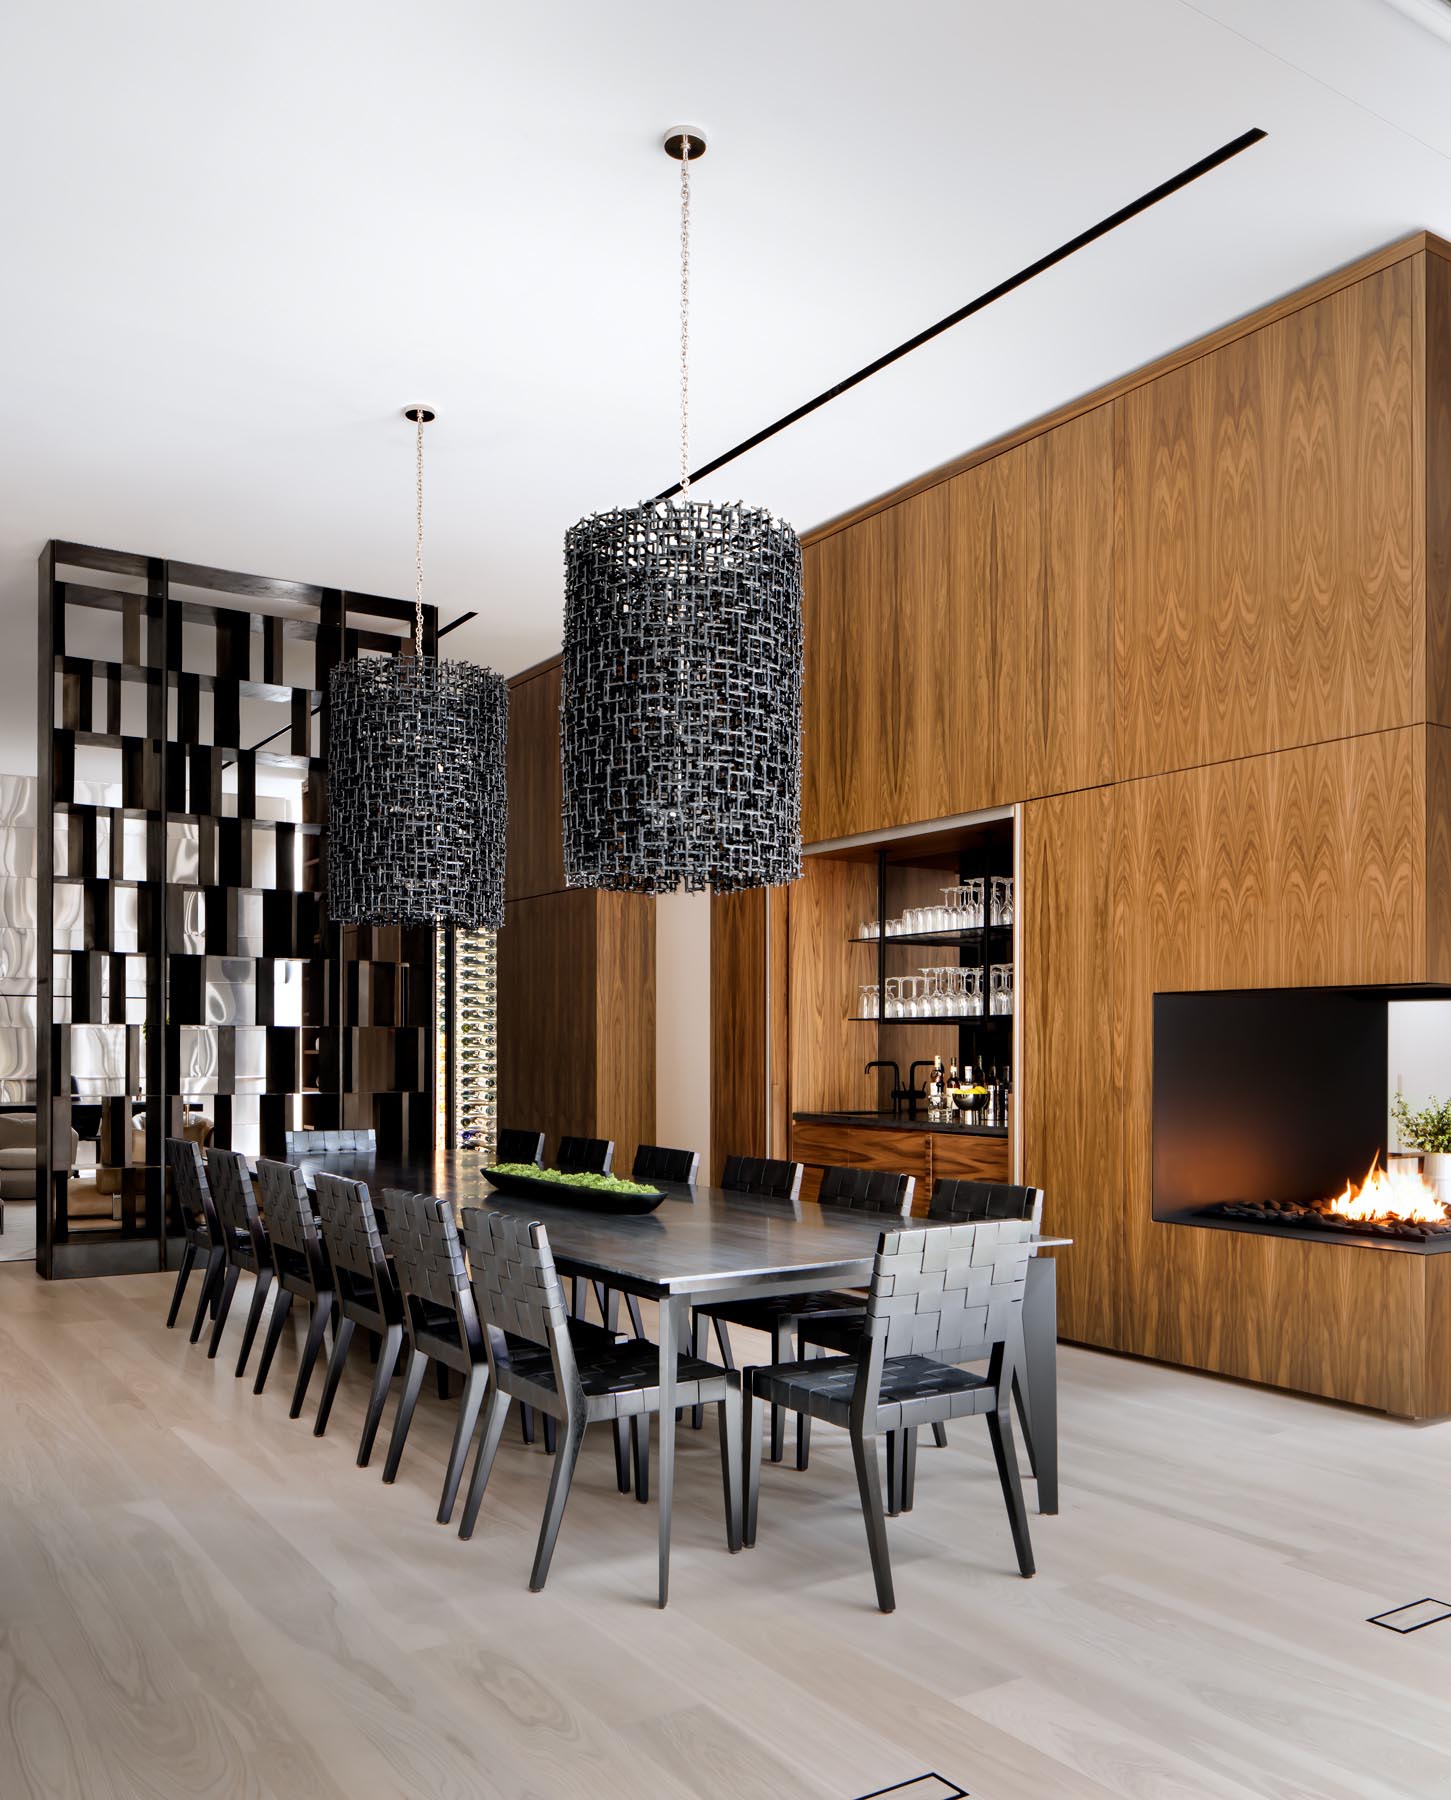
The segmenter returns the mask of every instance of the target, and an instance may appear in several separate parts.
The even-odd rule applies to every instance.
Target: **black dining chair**
[[[511,1402],[517,1400],[557,1420],[559,1438],[529,1586],[535,1592],[544,1586],[585,1431],[590,1423],[608,1421],[615,1427],[617,1453],[624,1420],[629,1419],[637,1447],[648,1434],[650,1414],[659,1411],[658,1346],[639,1340],[607,1344],[596,1334],[586,1345],[577,1340],[543,1225],[472,1207],[463,1216],[478,1315],[486,1329],[491,1377],[490,1404],[463,1510],[459,1536],[472,1536]],[[735,1398],[739,1376],[684,1354],[677,1363],[677,1395],[683,1403],[718,1405],[728,1548],[740,1548],[740,1410]]]
[[[428,1361],[463,1374],[464,1384],[437,1517],[439,1524],[450,1522],[464,1461],[487,1384],[488,1358],[469,1283],[468,1273],[451,1204],[434,1196],[389,1188],[382,1195],[388,1247],[397,1275],[402,1301],[407,1354],[404,1383],[394,1418],[383,1477],[386,1484],[395,1481]]]
[[[1032,1186],[964,1179],[946,1179],[935,1182],[929,1203],[928,1218],[937,1221],[968,1222],[990,1219],[1021,1219],[1030,1221],[1034,1238],[1041,1235],[1045,1190]],[[1024,1361],[1019,1345],[1014,1367],[1013,1391],[1031,1472],[1037,1474],[1037,1457],[1026,1390]],[[933,1426],[935,1446],[944,1448],[947,1442],[946,1425],[939,1422]]]
[[[631,1179],[644,1183],[666,1182],[692,1185],[697,1181],[700,1159],[699,1153],[692,1150],[645,1144],[641,1144],[636,1151],[631,1170]]]
[[[273,1277],[273,1262],[267,1233],[259,1214],[252,1180],[246,1159],[240,1153],[212,1146],[206,1156],[207,1177],[223,1234],[226,1268],[208,1349],[208,1358],[216,1356],[240,1273],[246,1271],[256,1277],[235,1374],[240,1379],[244,1374]]]
[[[818,1313],[834,1315],[844,1311],[860,1313],[864,1302],[861,1294],[818,1290],[789,1295],[729,1301],[695,1308],[692,1317],[692,1346],[697,1356],[702,1353],[707,1320],[713,1328],[726,1367],[736,1366],[728,1331],[730,1325],[756,1330],[772,1337],[772,1361],[782,1362],[792,1355],[792,1338],[803,1315]],[[818,1200],[821,1205],[850,1207],[887,1217],[902,1217],[910,1212],[915,1179],[907,1175],[831,1166],[824,1171]],[[801,1185],[802,1165],[766,1163],[759,1178],[748,1165],[751,1159],[731,1158],[726,1165],[726,1187],[736,1191],[765,1192],[796,1199]],[[772,1462],[781,1462],[784,1451],[784,1413],[775,1407],[771,1420],[770,1455]],[[805,1467],[801,1435],[804,1428],[798,1423],[798,1466]],[[759,1179],[764,1185],[744,1189],[738,1185],[742,1177]]]
[[[800,1162],[732,1155],[725,1160],[721,1187],[724,1191],[784,1199],[793,1202],[798,1202],[805,1168]]]
[[[1031,1225],[1022,1221],[999,1220],[883,1233],[877,1251],[860,1346],[854,1355],[819,1358],[746,1371],[743,1378],[747,1470],[743,1535],[746,1545],[755,1543],[762,1443],[761,1402],[780,1405],[849,1431],[880,1609],[891,1612],[895,1606],[877,1454],[877,1437],[886,1436],[889,1503],[909,1508],[917,1430],[940,1420],[976,1415],[986,1418],[1020,1572],[1031,1577],[1034,1564],[1013,1439],[1010,1396],[1014,1343],[1019,1344]],[[986,1376],[957,1365],[987,1358]]]
[[[190,1140],[168,1137],[164,1145],[174,1191],[184,1224],[184,1248],[166,1322],[168,1330],[176,1323],[189,1275],[199,1255],[204,1258],[201,1288],[190,1333],[190,1343],[197,1343],[207,1309],[221,1285],[226,1258],[224,1235],[209,1188],[198,1144]]]
[[[301,1171],[288,1164],[259,1158],[256,1170],[262,1209],[272,1253],[276,1291],[253,1392],[262,1394],[294,1297],[306,1300],[310,1310],[309,1326],[296,1377],[288,1416],[295,1419],[300,1415],[328,1323],[333,1317],[335,1298],[332,1273]]]
[[[337,1309],[337,1326],[313,1433],[320,1438],[324,1434],[356,1327],[360,1325],[379,1343],[377,1361],[357,1455],[357,1466],[368,1466],[391,1381],[398,1364],[403,1342],[403,1305],[392,1265],[387,1258],[368,1186],[362,1181],[320,1172],[315,1176],[315,1193],[323,1242],[330,1264]]]
[[[945,1179],[935,1182],[928,1208],[929,1221],[965,1223],[996,1219],[1023,1220],[1030,1222],[1032,1238],[1041,1235],[1043,1190],[1033,1187],[960,1179]],[[798,1354],[804,1358],[818,1350],[841,1354],[854,1354],[860,1346],[865,1314],[859,1309],[853,1313],[804,1319],[798,1335]],[[1036,1474],[1036,1457],[1027,1402],[1022,1340],[1013,1346],[1013,1392],[1031,1470]],[[798,1419],[797,1467],[805,1469],[809,1457],[809,1419]],[[933,1421],[934,1442],[939,1449],[948,1443],[945,1421]],[[1015,1327],[1021,1330],[1021,1313],[1015,1315]]]
[[[579,1136],[565,1136],[561,1138],[554,1166],[559,1172],[605,1175],[611,1172],[615,1145],[613,1141]]]
[[[500,1128],[496,1136],[495,1156],[498,1163],[541,1165],[543,1158],[545,1137],[543,1132],[512,1128]]]

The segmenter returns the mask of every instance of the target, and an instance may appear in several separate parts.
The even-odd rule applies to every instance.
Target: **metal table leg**
[[[1056,1369],[1057,1322],[1056,1299],[1056,1266],[1053,1258],[1041,1255],[1029,1258],[1022,1314],[1024,1341],[1024,1374],[1036,1468],[1038,1511],[1053,1515],[1059,1510]]]
[[[675,1415],[675,1397],[678,1344],[686,1340],[689,1329],[689,1303],[679,1299],[662,1299],[659,1305],[659,1432],[658,1455],[659,1555],[659,1605],[662,1609],[668,1602],[671,1519],[676,1422]]]

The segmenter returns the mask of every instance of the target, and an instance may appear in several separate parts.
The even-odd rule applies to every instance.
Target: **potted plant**
[[[1392,1113],[1401,1147],[1421,1152],[1424,1178],[1433,1185],[1442,1201],[1451,1202],[1451,1099],[1430,1102],[1420,1110],[1411,1110],[1402,1091],[1398,1089],[1392,1105]]]

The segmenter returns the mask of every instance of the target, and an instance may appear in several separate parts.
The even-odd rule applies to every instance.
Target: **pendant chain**
[[[415,656],[421,658],[423,654],[423,451],[424,420],[420,407],[416,430],[416,528],[415,551],[415,607],[414,642]]]
[[[682,497],[687,496],[690,485],[689,454],[689,256],[691,140],[687,134],[680,162],[681,206],[680,241],[680,489]]]

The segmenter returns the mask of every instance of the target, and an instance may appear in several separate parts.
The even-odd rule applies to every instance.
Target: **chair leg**
[[[559,1444],[552,1472],[544,1516],[529,1585],[532,1592],[539,1592],[545,1584],[584,1435],[585,1423],[583,1417],[568,1420]]]
[[[256,1377],[253,1392],[259,1395],[263,1392],[277,1346],[285,1324],[290,1314],[293,1296],[290,1290],[279,1288],[275,1296]]]
[[[388,1327],[377,1362],[364,1425],[357,1455],[357,1466],[366,1467],[369,1462],[391,1382],[396,1371],[402,1348],[402,1325],[395,1324]]]
[[[543,1443],[546,1454],[553,1456],[556,1450],[556,1422],[551,1415],[545,1414],[543,1420]]]
[[[217,1306],[207,1353],[208,1359],[214,1359],[217,1354],[223,1330],[227,1320],[238,1279],[239,1271],[236,1265],[228,1265],[218,1292]]]
[[[437,1518],[439,1524],[448,1524],[452,1515],[467,1454],[488,1384],[488,1364],[478,1364],[470,1369],[465,1380]]]
[[[895,1517],[901,1512],[901,1432],[889,1430],[886,1434],[886,1466],[887,1470],[886,1511],[888,1516]]]
[[[914,1499],[916,1459],[918,1435],[917,1428],[906,1428],[902,1433],[903,1441],[901,1452],[901,1509],[905,1514],[912,1511]]]
[[[450,1391],[449,1368],[440,1361],[435,1361],[435,1376],[436,1388],[439,1398],[446,1401],[449,1397]]]
[[[705,1346],[705,1322],[699,1312],[695,1311],[692,1316],[690,1349],[692,1356],[698,1360],[704,1360]],[[691,1411],[691,1427],[696,1430],[703,1429],[704,1406],[698,1403]]]
[[[324,1384],[313,1430],[316,1438],[324,1435],[341,1375],[348,1356],[355,1329],[355,1321],[342,1313],[339,1307],[335,1320],[334,1340],[325,1375]]]
[[[796,1467],[799,1472],[808,1469],[811,1437],[811,1420],[808,1413],[801,1411],[796,1414]],[[801,1340],[798,1333],[797,1360],[810,1360],[816,1356],[816,1347]]]
[[[755,1546],[762,1453],[763,1411],[753,1392],[753,1369],[742,1370],[743,1481],[742,1542],[744,1547]]]
[[[299,1418],[328,1324],[334,1313],[335,1298],[330,1292],[319,1297],[314,1304],[313,1314],[298,1371],[289,1412],[291,1418]]]
[[[428,1357],[416,1347],[411,1347],[403,1389],[400,1395],[390,1439],[383,1478],[385,1483],[392,1483],[395,1478],[423,1380]]]
[[[718,1421],[726,1519],[727,1548],[733,1555],[742,1549],[742,1503],[741,1488],[743,1480],[740,1399],[736,1391],[728,1386],[724,1399],[718,1404]]]
[[[729,1370],[733,1370],[736,1366],[730,1341],[728,1329],[722,1320],[715,1318],[712,1322],[723,1365]]]
[[[1030,1474],[1036,1478],[1038,1467],[1030,1410],[1025,1387],[1015,1366],[1012,1381],[1012,1389],[1023,1437],[1023,1444],[1028,1460]]]
[[[1003,1396],[1009,1403],[986,1415],[995,1459],[1011,1526],[1013,1540],[1021,1575],[1026,1578],[1034,1575],[1035,1567],[1019,1473],[1011,1419],[1010,1397]]]
[[[934,1445],[938,1448],[947,1448],[948,1440],[946,1426],[943,1421],[935,1421],[932,1427]]]
[[[472,1535],[497,1450],[506,1421],[511,1399],[496,1387],[493,1391],[490,1406],[477,1452],[459,1529],[459,1537],[466,1540]]]
[[[773,1404],[771,1411],[770,1434],[770,1460],[777,1465],[783,1460],[784,1448],[785,1409],[779,1405]],[[790,1322],[778,1319],[774,1324],[772,1334],[773,1362],[779,1364],[790,1360],[792,1332]]]
[[[894,1611],[895,1603],[879,1474],[875,1436],[864,1436],[854,1431],[850,1434],[879,1607],[884,1612]]]
[[[533,1407],[526,1405],[520,1405],[520,1423],[521,1441],[526,1445],[532,1445],[535,1440],[534,1413]]]
[[[649,1464],[650,1452],[650,1414],[637,1414],[630,1417],[630,1426],[634,1472],[634,1485],[637,1501],[642,1504],[648,1503],[650,1490]]]
[[[631,1490],[629,1440],[627,1419],[620,1417],[613,1422],[614,1447],[617,1485],[618,1491],[622,1494],[628,1494]]]
[[[245,1370],[260,1321],[266,1297],[272,1285],[272,1270],[264,1269],[257,1274],[240,1352],[234,1375],[239,1379],[245,1374]]]
[[[626,1293],[624,1297],[633,1335],[637,1340],[645,1337],[642,1316],[637,1296],[632,1293]]]
[[[222,1285],[225,1258],[223,1250],[215,1249],[209,1253],[190,1334],[190,1342],[194,1344],[199,1341],[204,1321],[210,1308],[214,1317],[218,1294]]]
[[[196,1246],[188,1240],[184,1244],[176,1282],[166,1321],[166,1329],[172,1329],[175,1325],[180,1309],[187,1281],[196,1259]]]

